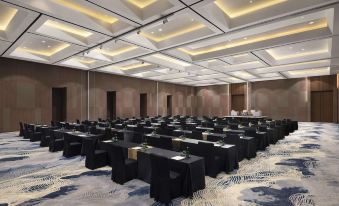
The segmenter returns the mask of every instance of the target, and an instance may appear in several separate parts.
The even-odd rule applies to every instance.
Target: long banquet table
[[[170,169],[181,174],[183,178],[181,188],[183,196],[188,197],[193,196],[193,193],[197,191],[205,188],[205,166],[203,158],[196,156],[192,155],[188,158],[181,160],[174,160],[170,158],[181,155],[181,153],[173,151],[157,148],[151,148],[144,150],[138,150],[137,153],[136,158],[138,162],[138,178],[150,184],[151,176],[150,154],[155,154],[166,157],[170,160]],[[115,142],[108,140],[99,143],[101,149],[106,151],[111,154],[114,146],[118,146],[123,148],[125,157],[129,157],[130,151],[140,146],[141,145],[133,142],[119,141]]]
[[[221,168],[226,172],[230,172],[234,170],[239,168],[239,162],[237,149],[235,145],[228,144],[222,145],[218,144],[214,142],[193,139],[187,138],[184,139],[173,136],[162,135],[154,134],[148,134],[144,136],[149,140],[151,137],[154,142],[162,136],[172,138],[172,144],[174,148],[178,146],[179,150],[183,150],[188,147],[189,147],[189,151],[193,154],[200,154],[201,152],[198,147],[198,142],[200,142],[213,143],[215,147],[214,147],[217,155],[220,156],[222,164],[220,167]]]

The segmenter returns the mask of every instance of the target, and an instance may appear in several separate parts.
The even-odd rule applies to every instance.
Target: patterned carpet
[[[229,174],[220,173],[216,179],[206,177],[207,188],[195,193],[193,199],[179,198],[173,201],[174,205],[194,206],[207,205],[233,206],[239,205],[287,206],[291,205],[300,206],[326,205],[333,206],[339,204],[339,129],[338,124],[300,123],[298,131],[279,141],[276,145],[272,145],[263,152],[258,152],[258,156],[254,159],[241,161],[239,170]],[[107,167],[92,171],[84,168],[84,159],[80,157],[65,159],[61,152],[55,153],[48,152],[48,148],[40,148],[38,143],[33,143],[18,137],[16,133],[1,133],[0,138],[0,205],[119,205],[128,206],[159,205],[149,198],[149,185],[139,180],[133,180],[122,186],[110,181],[111,168]]]

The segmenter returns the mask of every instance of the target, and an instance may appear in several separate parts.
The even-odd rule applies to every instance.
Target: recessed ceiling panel
[[[248,72],[244,71],[236,71],[228,73],[234,76],[242,79],[249,80],[257,78],[256,76]]]
[[[72,0],[43,0],[45,1],[29,0],[22,1],[16,0],[12,1],[21,5],[38,11],[61,19],[83,27],[87,28],[109,35],[117,35],[127,31],[139,25],[133,22],[105,9],[86,1]]]
[[[109,64],[111,63],[107,62],[91,58],[83,56],[73,56],[66,60],[59,63],[57,64],[59,65],[71,67],[87,70],[96,68],[104,66]]]
[[[29,32],[51,37],[68,42],[88,47],[96,45],[100,43],[109,39],[110,37],[82,27],[72,24],[61,21],[50,17],[42,16],[29,30]]]
[[[150,53],[152,51],[124,41],[116,39],[109,42],[101,45],[89,51],[89,54],[85,53],[85,57],[86,56],[94,58],[101,60],[115,62],[119,62],[128,59],[136,58],[136,57]]]
[[[322,6],[328,4],[333,3],[333,0],[298,0],[296,1],[286,0],[221,0],[205,0],[193,6],[193,8],[201,14],[226,32],[239,28],[250,25],[269,20],[275,17],[287,16],[315,6]]]
[[[166,18],[156,22],[126,36],[126,40],[153,49],[163,49],[176,46],[180,44],[185,43],[222,33],[218,29],[205,20],[195,13],[188,9],[185,9]]]
[[[141,24],[145,24],[155,20],[163,16],[167,15],[180,9],[184,8],[184,4],[183,4],[176,0],[114,0],[114,3],[112,3],[112,0],[89,0],[92,2],[124,16],[128,18]]]
[[[122,74],[131,75],[137,73],[151,71],[158,67],[158,66],[148,62],[146,62],[139,60],[129,60],[131,61],[127,61],[115,64],[102,68],[99,69],[99,71],[102,71],[111,73]]]
[[[284,65],[269,67],[267,67],[255,69],[249,70],[252,72],[256,74],[262,74],[276,72],[280,72],[292,70],[301,69],[315,68],[324,67],[328,67],[331,65],[331,61],[328,59],[326,60],[322,60],[306,62],[296,63]]]
[[[310,69],[294,70],[283,72],[283,74],[289,78],[298,78],[307,77],[316,76],[329,75],[330,73],[330,68],[328,67],[325,67],[321,68],[314,68]]]
[[[62,59],[70,56],[86,48],[79,46],[46,37],[41,36],[28,33],[26,33],[6,52],[4,56],[12,58],[16,58],[52,64]]]
[[[219,57],[261,48],[288,42],[294,42],[302,39],[323,36],[331,34],[331,21],[330,19],[332,16],[325,12],[317,12],[309,15],[305,15],[304,18],[296,17],[292,19],[263,25],[250,29],[238,32],[231,33],[226,35],[214,38],[211,38],[207,40],[181,47],[168,51],[172,55],[188,57],[193,61],[197,61],[209,58]]]
[[[0,2],[0,40],[10,41],[11,42],[15,41],[26,28],[28,26],[38,17],[38,13],[10,4],[4,2]]]

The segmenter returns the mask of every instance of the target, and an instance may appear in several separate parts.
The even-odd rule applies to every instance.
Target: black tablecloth
[[[205,169],[204,162],[203,158],[192,155],[188,158],[181,160],[174,160],[170,158],[180,155],[181,153],[176,152],[168,150],[157,148],[151,148],[144,151],[138,151],[138,178],[150,184],[151,176],[150,154],[156,154],[165,157],[169,158],[170,162],[170,170],[174,171],[178,173],[183,177],[182,180],[181,187],[182,195],[186,197],[192,197],[194,192],[205,188]]]
[[[237,149],[235,145],[226,145],[222,147],[219,146],[215,146],[216,155],[220,157],[222,161],[222,165],[219,165],[222,170],[226,172],[230,172],[234,170],[239,168],[239,166],[238,162],[239,162]],[[182,151],[189,146],[189,150],[191,154],[198,155],[202,152],[200,152],[198,146],[198,142],[210,142],[208,141],[198,140],[194,139],[186,138],[179,141],[180,145],[180,151]],[[149,142],[153,141],[156,141],[161,136],[168,137],[173,139],[177,137],[173,136],[162,135],[154,134],[156,135],[150,134],[144,136],[147,138]]]
[[[190,158],[179,161],[173,160],[169,158],[182,154],[177,152],[157,148],[151,148],[144,151],[139,150],[137,154],[138,160],[138,178],[150,184],[151,173],[150,160],[150,153],[161,155],[166,157],[170,159],[170,169],[177,172],[181,174],[183,178],[182,187],[181,187],[184,197],[192,196],[194,192],[205,188],[205,171],[204,162],[203,158],[191,155]],[[124,154],[127,159],[128,156],[128,148],[139,146],[140,145],[135,143],[122,141],[113,142],[109,141],[100,142],[100,148],[110,153],[112,153],[114,146],[118,146],[124,148]]]
[[[241,144],[241,148],[236,148],[241,150],[242,156],[247,158],[249,158],[247,159],[256,157],[257,145],[257,141],[254,137],[242,136],[244,137],[239,137],[240,139]],[[230,142],[227,142],[227,135],[225,134],[209,133],[207,136],[207,140],[215,142],[220,140],[224,140],[226,144]]]
[[[70,135],[67,136],[67,142],[78,142],[82,143],[81,154],[83,156],[87,154],[90,149],[91,144],[95,144],[95,142],[97,139],[101,137],[101,135],[97,135],[84,133],[80,132],[64,132]]]

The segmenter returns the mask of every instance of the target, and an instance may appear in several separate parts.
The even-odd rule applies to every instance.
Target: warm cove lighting
[[[92,64],[96,62],[96,60],[87,58],[78,58],[80,57],[74,59],[80,63],[85,64]]]
[[[92,35],[92,33],[87,31],[82,30],[74,28],[68,25],[60,23],[55,21],[48,20],[42,25],[46,26],[61,30],[66,32],[70,33],[87,38]]]
[[[149,66],[152,64],[148,63],[144,62],[146,63],[137,63],[124,66],[120,66],[114,67],[113,68],[124,70],[136,69],[139,68]]]
[[[126,1],[140,8],[141,9],[142,9],[149,6],[157,1],[158,0],[128,0]]]
[[[95,49],[94,51],[101,54],[109,56],[115,56],[120,55],[127,52],[137,49],[139,47],[133,46],[127,46],[129,47],[125,47],[111,51],[110,51],[103,49]]]
[[[231,18],[235,18],[252,13],[256,11],[270,7],[287,1],[288,0],[263,0],[250,4],[247,6],[238,10],[233,9],[227,6],[224,0],[217,0],[213,2],[225,13],[225,14]]]
[[[151,56],[154,57],[158,59],[166,61],[172,63],[179,65],[184,67],[191,66],[191,64],[178,60],[169,57],[161,54],[156,54]]]
[[[215,46],[210,48],[193,50],[190,50],[182,48],[177,49],[192,56],[194,56],[208,53],[222,50],[232,48],[239,46],[255,43],[268,40],[277,38],[291,35],[309,31],[325,28],[328,26],[326,19],[317,22],[311,25],[308,24],[301,27],[299,27],[291,29],[284,31],[278,31],[267,34],[264,34],[250,37],[250,38],[245,39],[235,40],[231,42],[223,43],[219,44],[219,46]]]
[[[160,42],[166,40],[188,33],[204,28],[206,26],[203,24],[199,23],[191,26],[184,28],[186,29],[181,29],[176,31],[161,35],[157,36],[144,32],[142,32],[139,34],[147,38],[156,42]]]
[[[231,75],[237,76],[244,79],[252,79],[256,78],[255,76],[245,71],[236,71],[231,73],[233,74]]]
[[[56,3],[60,5],[68,8],[82,13],[98,20],[109,24],[113,24],[118,21],[118,19],[111,16],[109,16],[86,7],[80,4],[73,2],[75,0],[55,0]]]
[[[266,50],[266,52],[276,60],[283,60],[288,59],[301,57],[305,57],[315,55],[324,54],[330,52],[327,49],[325,50],[321,50],[306,52],[294,53],[286,55],[280,55],[276,54],[273,50]]]
[[[18,10],[13,8],[6,7],[5,9],[2,9],[0,8],[1,13],[0,16],[0,29],[1,31],[5,31],[7,28],[9,24],[16,14]],[[3,11],[1,10],[5,10]]]
[[[290,76],[307,76],[320,75],[324,75],[329,74],[330,69],[329,67],[325,67],[325,68],[306,69],[300,70],[287,71],[286,73]]]
[[[62,44],[49,50],[36,50],[28,48],[20,47],[19,46],[16,50],[33,54],[38,55],[50,57],[59,52],[70,46],[70,44]]]

